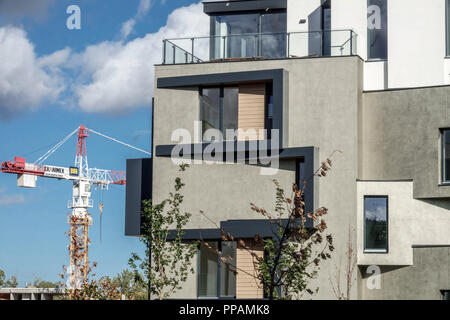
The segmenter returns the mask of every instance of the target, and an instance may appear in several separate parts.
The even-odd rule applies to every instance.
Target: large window
[[[239,91],[237,87],[220,87],[216,88],[204,88],[200,90],[201,102],[202,135],[209,129],[215,129],[225,135],[227,129],[231,129],[236,130],[238,127],[238,95]],[[214,139],[205,139],[209,141]]]
[[[272,83],[260,82],[255,83],[246,83],[235,86],[205,87],[200,89],[200,117],[202,124],[202,141],[207,142],[225,140],[249,140],[270,139],[270,133],[259,134],[260,130],[267,129],[272,129],[273,115],[273,104]],[[238,133],[237,129],[241,129]]]
[[[232,266],[236,266],[236,242],[230,241],[208,241],[208,243],[212,249],[207,248],[202,242],[199,249],[198,294],[199,297],[219,297],[223,298],[228,297],[235,297],[236,293],[236,276]],[[213,251],[219,250],[229,263],[223,263],[220,256]]]
[[[442,130],[442,182],[445,183],[450,183],[450,129],[444,129],[446,130]]]
[[[275,58],[286,57],[286,33],[287,27],[286,16],[286,12],[267,12],[263,13],[257,13],[218,15],[213,17],[214,26],[211,29],[212,40],[211,44],[211,57],[216,59],[221,58],[251,57],[260,56],[267,58]]]
[[[387,0],[367,0],[367,31],[368,53],[368,59],[380,59],[384,60],[387,59],[388,50],[387,37]]]
[[[388,196],[365,196],[364,201],[364,252],[385,253],[388,251]]]

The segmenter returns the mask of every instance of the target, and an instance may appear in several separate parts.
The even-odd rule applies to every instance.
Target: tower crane
[[[87,230],[92,223],[92,218],[87,209],[94,207],[91,197],[92,185],[96,186],[100,189],[108,189],[109,184],[126,185],[126,177],[125,172],[93,168],[88,167],[86,147],[86,139],[90,132],[139,151],[151,155],[150,153],[81,125],[73,131],[33,163],[27,163],[24,157],[15,157],[14,162],[8,161],[2,163],[0,169],[1,173],[17,174],[17,187],[35,188],[37,178],[51,178],[61,180],[68,180],[72,182],[72,198],[68,202],[68,208],[73,211],[68,216],[68,222],[70,226],[69,237],[69,253],[70,259],[69,280],[71,288],[79,288],[86,279],[89,267],[88,252],[89,239]],[[73,136],[78,132],[74,166],[64,167],[44,165],[43,162]],[[101,211],[104,204],[99,204]]]

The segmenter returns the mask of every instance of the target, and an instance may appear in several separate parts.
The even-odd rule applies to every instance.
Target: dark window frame
[[[363,253],[366,254],[388,254],[389,252],[389,196],[387,195],[364,195],[363,204],[363,230],[364,242]],[[386,199],[386,228],[387,232],[386,239],[386,247],[385,251],[374,249],[367,248],[366,237],[366,207],[365,202],[366,198],[381,198]]]
[[[217,130],[221,131],[224,139],[223,141],[230,141],[232,140],[227,140],[225,134],[223,126],[224,110],[224,96],[225,88],[230,87],[232,88],[237,87],[238,89],[238,98],[239,96],[239,87],[240,83],[233,84],[209,85],[200,86],[198,87],[199,97],[199,116],[200,122],[203,122],[203,103],[202,99],[203,95],[203,89],[220,89],[220,99],[219,103],[220,113],[220,128]],[[269,115],[269,101],[271,95],[273,97],[273,81],[257,81],[253,82],[246,82],[241,84],[265,83],[265,90],[264,113],[264,128],[267,132],[268,137],[265,138],[271,140],[270,131],[273,127],[273,114],[274,110],[272,110],[272,116],[269,120],[268,113]],[[203,130],[203,123],[201,129],[201,135],[200,140],[203,142],[211,142],[203,140],[204,133]],[[239,101],[238,103],[237,109],[239,115]],[[234,141],[238,141],[236,136]],[[239,126],[239,123],[236,124]]]
[[[445,166],[445,133],[446,131],[450,131],[450,128],[445,127],[447,128],[442,128],[440,129],[441,139],[441,158],[440,156],[441,162],[441,178],[440,176],[441,181],[440,181],[442,185],[450,185],[450,180],[446,180],[445,177],[446,173]]]
[[[217,255],[217,289],[216,296],[200,296],[200,274],[199,270],[200,266],[200,243],[197,250],[197,299],[218,299],[223,300],[236,299],[236,291],[234,296],[221,296],[221,288],[222,284],[221,281],[221,277],[222,265],[223,263],[220,258],[221,258],[220,254]],[[218,242],[218,250],[222,252],[222,244],[223,240],[217,239],[204,240],[207,242]],[[236,246],[235,257],[237,254],[237,248]],[[233,242],[237,244],[236,241]]]

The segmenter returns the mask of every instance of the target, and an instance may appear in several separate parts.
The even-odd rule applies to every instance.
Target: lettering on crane
[[[50,177],[61,178],[65,178],[69,175],[69,171],[68,168],[51,166],[44,166],[44,176]]]

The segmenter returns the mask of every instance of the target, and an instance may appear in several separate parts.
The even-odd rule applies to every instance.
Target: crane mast
[[[93,202],[91,198],[91,193],[92,185],[89,176],[89,170],[88,166],[85,140],[88,136],[87,130],[81,125],[78,132],[77,145],[74,167],[79,169],[78,179],[73,180],[72,200],[69,204],[67,208],[72,209],[72,213],[68,217],[68,222],[70,227],[69,236],[69,254],[70,258],[69,277],[69,287],[76,289],[81,287],[83,282],[87,281],[87,276],[89,267],[88,252],[89,241],[88,232],[89,226],[92,225],[92,218],[87,209],[93,207]]]
[[[92,224],[93,220],[88,210],[94,206],[91,197],[93,184],[100,189],[107,189],[110,184],[126,185],[125,172],[93,168],[89,168],[87,159],[86,140],[90,132],[125,146],[150,155],[150,153],[88,128],[81,125],[71,133],[49,150],[34,163],[26,163],[25,158],[15,157],[14,162],[8,161],[1,163],[0,172],[17,175],[17,187],[35,188],[38,177],[72,181],[72,197],[68,202],[68,208],[72,210],[67,217],[70,228],[69,233],[69,251],[70,261],[68,286],[73,289],[78,289],[86,282],[89,270],[88,247],[90,243],[89,236],[89,228]],[[76,133],[78,133],[74,167],[63,167],[46,165],[42,163]],[[102,203],[99,210],[102,210]]]

